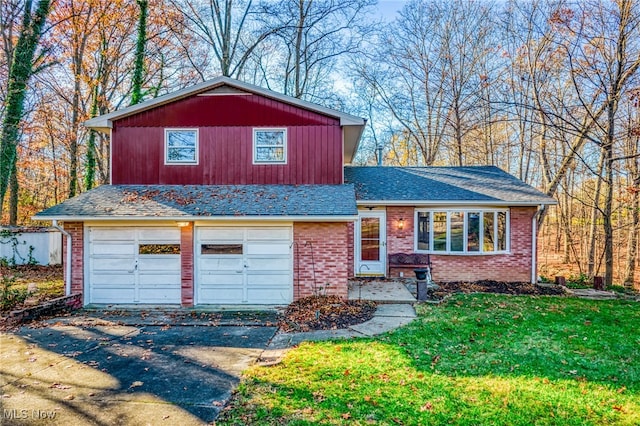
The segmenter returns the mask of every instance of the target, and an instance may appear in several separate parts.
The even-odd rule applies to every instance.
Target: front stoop
[[[416,302],[416,299],[407,288],[404,283],[397,281],[381,281],[375,280],[369,281],[359,280],[349,281],[349,300],[367,300],[374,301],[381,304],[412,304]]]

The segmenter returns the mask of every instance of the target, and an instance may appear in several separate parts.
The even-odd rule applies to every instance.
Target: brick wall
[[[388,206],[386,210],[387,245],[387,254],[398,253],[412,253],[414,250],[414,207],[396,206]],[[400,219],[403,219],[403,230],[399,229]]]
[[[180,228],[181,234],[181,246],[180,250],[181,256],[181,304],[185,307],[191,307],[194,303],[194,280],[193,276],[194,272],[194,253],[193,246],[194,230],[193,221],[187,226]]]
[[[531,231],[531,220],[536,211],[535,207],[519,207],[510,209],[510,253],[499,255],[431,255],[433,267],[432,274],[435,281],[459,281],[494,280],[518,282],[529,282],[531,278]],[[413,208],[399,207],[387,207],[387,241],[388,253],[403,252],[414,253],[413,231]],[[397,277],[402,270],[406,277],[414,277],[412,268],[403,269],[395,267],[391,272],[391,276]],[[400,216],[404,216],[405,220],[404,230],[398,230],[394,223]],[[410,238],[406,233],[411,233]]]
[[[84,229],[83,222],[65,222],[63,225],[64,229],[72,236],[71,287],[71,293],[76,294],[83,294],[84,286],[84,267],[83,263],[84,257]],[[64,237],[63,246],[63,264],[65,264],[67,260],[66,254],[67,246],[66,237]],[[67,269],[65,265],[64,271],[66,283],[66,280]]]
[[[312,295],[316,292],[320,292],[320,287],[325,287],[329,284],[326,291],[322,290],[321,294],[333,294],[347,299],[348,293],[347,282],[348,276],[350,251],[348,246],[349,228],[348,223],[294,223],[294,300]]]

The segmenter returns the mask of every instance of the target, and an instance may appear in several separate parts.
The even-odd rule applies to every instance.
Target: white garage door
[[[198,304],[289,304],[293,298],[292,267],[292,227],[201,227],[197,228],[196,249],[197,263],[196,296]]]
[[[116,228],[92,227],[89,230],[89,285],[90,303],[105,304],[110,303],[143,304],[147,303],[174,304],[181,302],[180,230],[176,228],[148,228],[120,227]]]

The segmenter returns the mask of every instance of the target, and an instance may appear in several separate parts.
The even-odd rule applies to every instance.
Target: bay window
[[[503,253],[508,251],[508,209],[416,209],[416,234],[415,248],[417,252],[462,254],[484,254]]]

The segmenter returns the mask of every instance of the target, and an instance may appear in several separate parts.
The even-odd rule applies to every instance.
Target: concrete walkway
[[[379,305],[372,319],[363,323],[351,326],[347,329],[329,330],[320,330],[307,332],[289,333],[278,332],[271,340],[259,360],[259,365],[272,365],[279,362],[288,349],[305,341],[319,341],[333,339],[346,339],[360,337],[370,337],[387,332],[408,324],[416,318],[416,313],[412,305],[407,303],[389,303]]]
[[[569,296],[570,295],[585,299],[602,300],[615,299],[620,296],[614,292],[608,291],[596,290],[591,288],[579,289],[572,289],[565,286],[565,290]]]
[[[349,291],[348,298],[351,300],[370,300],[379,303],[389,303],[393,304],[400,303],[415,303],[416,299],[403,283],[398,281],[368,280],[354,280],[349,282]]]

